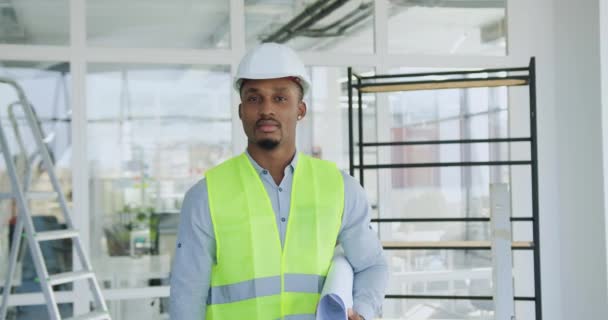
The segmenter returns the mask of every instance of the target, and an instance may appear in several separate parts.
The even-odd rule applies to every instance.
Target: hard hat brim
[[[307,80],[299,76],[290,75],[286,75],[282,74],[283,75],[273,75],[253,76],[241,77],[234,81],[234,89],[240,94],[242,87],[244,84],[245,80],[264,80],[273,79],[290,78],[294,78],[293,81],[300,86],[303,92],[304,97],[307,93],[309,88],[309,84]],[[299,81],[294,81],[297,79]]]

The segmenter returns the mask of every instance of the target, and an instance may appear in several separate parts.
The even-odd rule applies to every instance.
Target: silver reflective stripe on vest
[[[313,314],[299,314],[297,315],[288,315],[284,317],[284,320],[315,320],[315,315]]]
[[[251,280],[228,285],[212,287],[210,288],[207,303],[208,305],[230,303],[253,298],[280,294],[281,290],[281,279],[279,275],[274,277],[260,278]]]
[[[260,278],[251,280],[228,285],[211,287],[209,291],[207,302],[208,305],[229,303],[266,296],[281,294],[281,278],[278,276],[272,277]],[[325,277],[317,275],[299,274],[285,274],[284,278],[285,292],[320,293],[324,283]]]
[[[305,274],[285,274],[284,278],[285,290],[287,292],[317,293],[321,293],[325,279],[324,276]]]

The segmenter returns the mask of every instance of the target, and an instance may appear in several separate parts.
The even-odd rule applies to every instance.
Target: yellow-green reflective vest
[[[281,243],[271,202],[259,176],[246,155],[242,154],[219,165],[206,173],[210,211],[216,240],[216,263],[211,269],[211,285],[207,302],[206,319],[217,320],[233,320],[237,319],[268,320],[278,319],[295,320],[313,319],[320,294],[334,251],[341,222],[344,202],[344,188],[342,176],[335,164],[300,154],[294,173],[288,226],[283,249]]]

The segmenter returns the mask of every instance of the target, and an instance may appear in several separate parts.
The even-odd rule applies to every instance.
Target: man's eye
[[[277,101],[282,102],[287,100],[287,98],[282,96],[278,96],[274,99]]]
[[[252,97],[248,97],[247,100],[249,102],[257,102],[259,100],[258,97],[254,96],[250,96]]]

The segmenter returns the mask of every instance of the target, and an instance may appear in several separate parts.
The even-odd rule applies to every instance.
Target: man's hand
[[[351,308],[349,308],[348,311],[348,320],[366,320]]]

